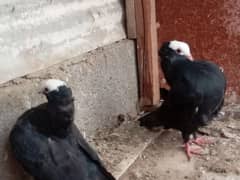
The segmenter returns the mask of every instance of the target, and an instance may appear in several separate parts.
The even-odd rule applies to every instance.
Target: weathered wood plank
[[[125,0],[126,8],[126,14],[127,30],[127,37],[130,39],[136,39],[136,27],[135,10],[135,5],[134,1],[136,0]]]
[[[138,63],[140,94],[140,106],[143,110],[146,107],[155,105],[159,103],[160,96],[159,91],[159,67],[157,49],[158,49],[157,40],[156,12],[155,11],[155,1],[143,0],[135,0],[136,29],[137,37],[137,47]]]

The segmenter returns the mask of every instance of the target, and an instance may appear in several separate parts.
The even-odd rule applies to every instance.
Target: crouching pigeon
[[[41,92],[46,95],[48,102],[28,110],[19,117],[10,134],[10,143],[15,157],[29,174],[33,176],[35,180],[113,180],[115,179],[106,169],[99,158],[97,154],[89,145],[85,140],[74,123],[74,100],[71,89],[65,82],[55,79],[50,79],[43,82]]]

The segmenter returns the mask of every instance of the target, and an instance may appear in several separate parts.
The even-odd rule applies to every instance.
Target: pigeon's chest
[[[74,159],[80,155],[79,148],[78,150],[77,144],[68,139],[52,138],[48,137],[47,139],[48,153],[52,159],[55,163],[64,162]]]
[[[78,148],[78,145],[70,140],[64,139],[55,139],[49,138],[48,141],[48,153],[50,158],[49,159],[50,163],[57,169],[60,174],[63,173],[63,176],[68,173],[68,180],[69,178],[73,180],[77,177],[82,177],[84,180],[84,177],[88,177],[89,175],[89,170],[86,170],[86,167],[88,167],[90,163],[88,156]]]

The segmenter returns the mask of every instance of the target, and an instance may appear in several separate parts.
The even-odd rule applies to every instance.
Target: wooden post
[[[135,10],[135,0],[125,0],[126,14],[127,32],[127,37],[130,39],[136,39],[136,27]]]
[[[159,86],[159,70],[158,55],[157,36],[156,13],[155,4],[155,0],[135,0],[135,10],[136,30],[137,46],[138,68],[139,77],[140,99],[140,105],[141,109],[145,109],[154,105],[159,104],[160,97]]]

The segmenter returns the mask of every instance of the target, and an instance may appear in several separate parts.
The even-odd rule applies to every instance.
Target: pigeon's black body
[[[164,101],[162,105],[153,112],[145,116],[140,119],[140,125],[148,127],[163,126],[166,128],[173,128],[181,130],[184,142],[188,142],[190,134],[194,134],[200,126],[206,125],[208,121],[212,119],[222,107],[224,101],[224,97],[226,86],[226,81],[224,75],[217,65],[211,62],[205,61],[190,61],[184,56],[178,54],[168,47],[168,43],[165,43],[160,50],[161,64],[165,77],[170,87],[170,91],[161,90],[164,94]]]
[[[97,153],[89,146],[73,122],[73,118],[74,108],[73,99],[71,95],[70,89],[62,90],[63,94],[55,93],[50,94],[47,96],[48,102],[25,112],[18,120],[11,132],[10,137],[10,141],[13,152],[17,160],[21,163],[25,170],[31,174],[36,180],[113,180],[115,179],[105,168],[98,157]]]

